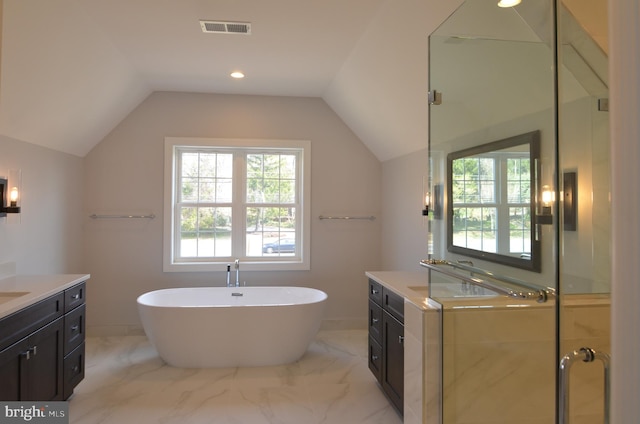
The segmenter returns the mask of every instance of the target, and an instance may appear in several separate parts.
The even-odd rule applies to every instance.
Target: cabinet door
[[[18,401],[22,399],[21,391],[23,384],[21,384],[21,369],[23,360],[23,356],[28,349],[28,343],[26,338],[15,343],[0,352],[0,401]]]
[[[383,377],[382,386],[391,401],[401,414],[403,411],[404,377],[404,327],[401,323],[384,310],[383,315]]]
[[[63,394],[63,380],[62,376],[63,366],[63,347],[64,321],[62,317],[40,329],[28,337],[29,349],[31,353],[28,360],[23,361],[22,380],[26,386],[26,391],[22,400],[36,400],[41,401],[62,400]]]

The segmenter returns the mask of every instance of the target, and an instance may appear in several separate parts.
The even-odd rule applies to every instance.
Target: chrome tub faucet
[[[235,267],[236,275],[235,286],[238,287],[240,286],[239,281],[239,270],[240,266],[239,259],[236,259],[235,262]]]

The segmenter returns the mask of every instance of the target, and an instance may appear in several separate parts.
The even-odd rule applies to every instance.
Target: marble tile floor
[[[186,424],[197,423],[230,424],[359,424],[401,424],[402,420],[382,393],[367,365],[367,334],[365,330],[320,331],[306,354],[297,362],[282,366],[247,368],[201,369],[180,369],[166,365],[144,336],[87,338],[85,379],[78,385],[70,402],[70,424],[111,424],[136,423]]]

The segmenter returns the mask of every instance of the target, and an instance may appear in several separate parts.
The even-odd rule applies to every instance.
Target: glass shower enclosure
[[[421,263],[430,274],[431,298],[441,305],[441,409],[438,414],[442,424],[503,424],[608,423],[607,399],[610,293],[610,198],[606,30],[592,23],[606,19],[606,3],[572,1],[524,0],[514,7],[498,7],[496,0],[466,0],[429,38],[430,123],[428,193],[430,201],[429,225],[430,231],[429,258]]]

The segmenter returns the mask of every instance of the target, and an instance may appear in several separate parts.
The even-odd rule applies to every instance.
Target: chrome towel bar
[[[143,215],[101,215],[95,214],[89,215],[90,218],[95,219],[154,219],[156,216],[152,213],[153,214]]]
[[[530,300],[531,299],[535,300],[539,303],[543,303],[547,301],[549,297],[555,295],[555,290],[552,288],[541,288],[514,278],[499,275],[483,269],[461,263],[458,263],[445,260],[426,259],[420,261],[420,265],[424,267],[464,281],[477,286],[489,289],[503,295],[511,297]],[[525,290],[515,290],[484,279],[478,278],[473,274],[479,274],[490,278],[493,280],[513,285]],[[443,265],[459,269],[470,272],[474,276],[466,276],[452,270],[448,270],[442,267]]]
[[[326,216],[320,215],[319,218],[321,220],[368,220],[372,221],[376,219],[376,217],[374,216]]]

